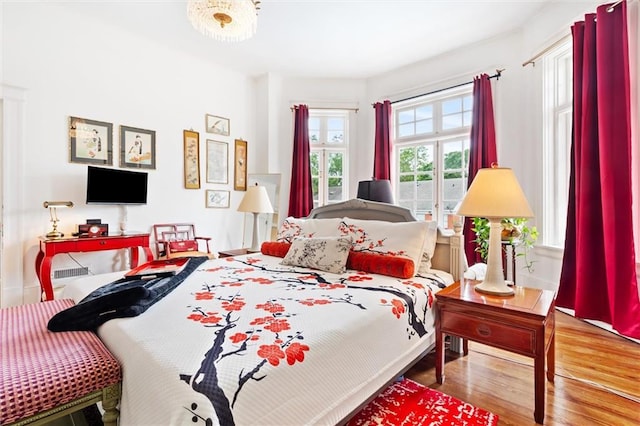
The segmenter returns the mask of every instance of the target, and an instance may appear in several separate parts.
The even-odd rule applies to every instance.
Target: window
[[[347,200],[348,195],[348,131],[349,118],[348,111],[342,110],[317,110],[309,109],[309,118],[310,161],[311,167],[314,208],[328,204]]]
[[[471,85],[463,88],[444,92],[420,98],[396,107],[394,116],[396,133],[394,146],[396,162],[396,197],[398,204],[411,210],[419,220],[436,220],[443,228],[452,228],[455,218],[453,211],[466,192],[472,112],[472,103]]]
[[[543,140],[543,213],[542,240],[544,245],[555,247],[564,247],[571,158],[570,155],[572,127],[572,40],[568,40],[549,52],[543,58],[543,125],[544,129]]]

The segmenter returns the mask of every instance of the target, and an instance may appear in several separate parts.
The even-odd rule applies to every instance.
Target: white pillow
[[[303,237],[307,238],[320,237],[336,237],[340,236],[339,227],[341,220],[340,218],[316,219],[310,219],[289,217],[284,220],[279,229],[277,236],[276,241],[292,243],[295,237]]]
[[[354,251],[379,253],[394,256],[406,257],[413,260],[416,272],[422,258],[428,225],[426,222],[419,221],[413,222],[399,222],[395,223],[375,220],[363,220],[344,218],[340,226],[341,235],[351,237]]]
[[[438,226],[436,221],[427,221],[427,230],[424,245],[424,250],[422,256],[421,261],[418,268],[418,274],[423,274],[428,273],[431,269],[432,263],[431,261],[435,253],[435,249],[436,245],[438,230]]]
[[[348,257],[352,244],[350,238],[331,237],[311,238],[295,237],[290,248],[281,263],[287,265],[298,266],[316,269],[342,275],[346,270],[346,265]]]

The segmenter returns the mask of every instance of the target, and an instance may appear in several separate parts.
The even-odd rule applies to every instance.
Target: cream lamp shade
[[[243,212],[253,213],[254,217],[253,225],[252,244],[251,248],[248,250],[251,252],[256,252],[260,251],[258,232],[258,213],[273,213],[274,210],[270,201],[265,187],[257,184],[254,186],[249,186],[237,210]]]
[[[480,217],[487,218],[490,224],[489,247],[487,258],[487,271],[484,281],[475,287],[476,291],[498,295],[510,295],[515,292],[506,284],[503,272],[501,252],[501,219],[506,218],[533,218],[533,213],[513,171],[509,168],[492,167],[479,170],[455,214],[468,217]]]

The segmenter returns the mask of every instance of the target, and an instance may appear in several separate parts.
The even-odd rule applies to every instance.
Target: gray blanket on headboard
[[[122,278],[99,288],[95,290],[77,304],[58,313],[52,317],[48,323],[48,329],[55,332],[64,331],[94,331],[105,322],[114,318],[133,317],[141,314],[172,291],[180,284],[200,265],[209,258],[205,256],[190,258],[184,268],[174,276],[151,279],[130,279]]]

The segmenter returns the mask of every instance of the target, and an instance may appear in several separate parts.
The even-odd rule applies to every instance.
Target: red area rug
[[[361,410],[357,415],[348,422],[347,426],[363,426],[376,425],[389,426],[410,425],[449,426],[458,425],[471,426],[498,425],[498,416],[488,411],[476,407],[438,391],[427,387],[406,378],[393,384]]]

